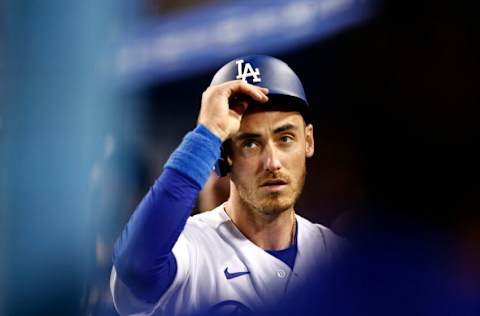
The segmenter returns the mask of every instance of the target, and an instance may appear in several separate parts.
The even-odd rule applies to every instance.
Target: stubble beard
[[[247,185],[233,178],[232,179],[237,189],[240,201],[244,205],[249,209],[260,214],[268,216],[276,216],[293,207],[298,199],[303,189],[306,175],[306,167],[304,166],[301,174],[298,179],[289,182],[289,184],[287,188],[280,192],[264,192],[257,186],[251,185]]]

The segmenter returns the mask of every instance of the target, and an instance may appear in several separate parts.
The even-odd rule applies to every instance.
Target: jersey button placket
[[[283,270],[279,270],[276,272],[276,276],[281,279],[284,279],[286,276],[286,272]]]

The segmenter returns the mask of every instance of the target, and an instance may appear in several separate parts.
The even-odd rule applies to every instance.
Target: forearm
[[[184,227],[193,207],[198,194],[208,178],[215,162],[219,158],[221,140],[210,132],[203,126],[199,126],[193,131],[187,134],[179,147],[174,151],[165,165],[164,171],[146,195],[133,214],[114,247],[114,265],[119,276],[126,285],[138,296],[149,301],[153,301],[161,295],[172,282],[176,272],[176,263],[172,253],[172,249]]]

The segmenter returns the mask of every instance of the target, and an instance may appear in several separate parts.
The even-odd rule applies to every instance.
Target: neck
[[[278,214],[262,214],[261,212],[252,209],[245,204],[230,196],[229,200],[225,203],[225,210],[235,225],[248,239],[261,248],[265,250],[280,250],[288,248],[293,242],[296,227],[295,212],[292,207]]]

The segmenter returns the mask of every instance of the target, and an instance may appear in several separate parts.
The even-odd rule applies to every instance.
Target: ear
[[[313,156],[314,152],[314,139],[313,126],[312,124],[308,124],[305,128],[305,138],[306,142],[305,143],[305,147],[306,157],[309,158]]]
[[[224,141],[223,145],[222,145],[224,150],[223,153],[224,156],[223,157],[227,164],[228,164],[228,168],[230,169],[233,163],[232,160],[232,146],[231,139],[226,139],[228,140]]]

